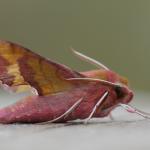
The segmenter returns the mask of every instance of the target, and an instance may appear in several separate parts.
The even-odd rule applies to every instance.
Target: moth
[[[137,109],[129,104],[133,97],[133,92],[129,88],[127,79],[119,75],[101,63],[72,49],[72,52],[77,56],[83,60],[94,65],[99,69],[95,70],[92,70],[84,72],[79,72],[75,71],[64,65],[55,62],[45,58],[35,53],[30,50],[19,45],[11,42],[5,41],[0,41],[0,77],[1,85],[4,89],[9,90],[16,92],[32,91],[35,94],[24,98],[16,103],[1,109],[0,110],[0,123],[6,124],[11,123],[37,123],[46,124],[55,122],[56,123],[63,123],[74,120],[78,119],[82,119],[86,123],[92,118],[98,118],[105,117],[110,115],[112,110],[119,106],[120,106],[129,112],[137,114],[146,118],[150,118],[148,114]]]

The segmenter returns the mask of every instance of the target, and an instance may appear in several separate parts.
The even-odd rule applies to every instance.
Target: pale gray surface
[[[88,125],[78,124],[80,123],[72,124],[62,124],[40,125],[0,125],[0,149],[3,150],[36,150],[55,150],[60,149],[65,150],[69,149],[74,150],[125,150],[129,149],[136,150],[150,150],[150,120],[146,120],[142,118],[132,114],[127,113],[119,108],[113,112],[114,118],[115,116],[115,121],[110,121],[109,118],[102,119],[96,120],[92,120]],[[138,93],[134,100],[133,104],[145,111],[150,111],[150,95],[145,93],[140,94]],[[2,106],[6,105],[6,101],[9,102],[11,98],[16,99],[18,98],[14,95],[7,95],[1,94],[0,101]]]

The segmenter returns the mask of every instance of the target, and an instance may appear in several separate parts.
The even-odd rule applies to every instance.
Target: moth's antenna
[[[86,78],[69,78],[65,80],[72,81],[93,81],[97,82],[95,81],[100,82],[107,84],[115,86],[119,86],[123,87],[123,85],[121,85],[118,83],[109,82],[109,81],[101,79],[89,78],[84,77]]]
[[[142,111],[128,104],[119,104],[119,106],[120,106],[130,113],[136,113],[138,115],[143,117],[147,119],[150,119],[150,114]]]
[[[106,70],[111,70],[104,65],[98,61],[83,54],[77,51],[72,48],[70,48],[73,53],[81,59],[85,61],[90,63],[90,64],[94,65],[99,68],[102,68]]]

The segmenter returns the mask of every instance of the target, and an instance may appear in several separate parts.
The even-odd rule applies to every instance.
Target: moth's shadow
[[[22,123],[22,124],[4,125],[0,125],[0,126],[2,130],[7,128],[8,130],[11,126],[11,131],[13,128],[13,132],[16,133],[16,131],[24,130],[27,134],[27,135],[32,134],[37,134],[43,132],[49,132],[51,130],[55,131],[63,128],[68,128],[68,130],[73,131],[75,127],[76,128],[85,128],[94,129],[96,126],[96,130],[97,128],[118,127],[126,126],[130,125],[140,123],[147,121],[146,119],[138,120],[105,120],[92,120],[86,124],[81,120],[77,121],[75,121],[64,123],[52,123],[43,125],[35,124],[28,124]]]
[[[80,127],[87,127],[91,126],[91,127],[96,125],[97,126],[102,126],[100,125],[105,126],[105,125],[108,126],[116,126],[114,125],[119,126],[126,125],[136,123],[140,123],[146,120],[147,119],[141,119],[139,120],[128,120],[114,121],[115,120],[111,121],[91,121],[87,123],[86,124],[82,121],[63,123],[53,123],[45,125],[38,125],[36,126],[41,126],[41,128],[42,126],[41,131],[53,129],[66,128],[66,127],[69,128],[82,126]]]

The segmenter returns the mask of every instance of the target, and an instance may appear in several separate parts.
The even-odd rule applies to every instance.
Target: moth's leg
[[[72,48],[71,47],[72,52],[81,59],[89,63],[94,65],[99,68],[102,68],[106,70],[109,70],[109,68],[108,68],[104,65],[98,61],[93,59],[94,58],[91,58],[79,52],[78,52]]]
[[[70,114],[79,106],[83,99],[83,97],[81,98],[70,107],[65,113],[58,117],[52,120],[40,123],[36,123],[42,125],[52,123],[57,121],[63,118],[64,118]]]
[[[88,123],[88,122],[93,116],[97,109],[102,103],[106,98],[109,92],[107,92],[109,91],[105,92],[98,102],[97,102],[92,111],[87,119],[85,119],[84,123]]]
[[[120,106],[130,113],[136,113],[138,115],[143,117],[147,119],[150,119],[150,114],[142,111],[128,104],[119,104],[119,106]]]
[[[110,118],[110,120],[114,121],[115,120],[111,112],[108,117]]]

